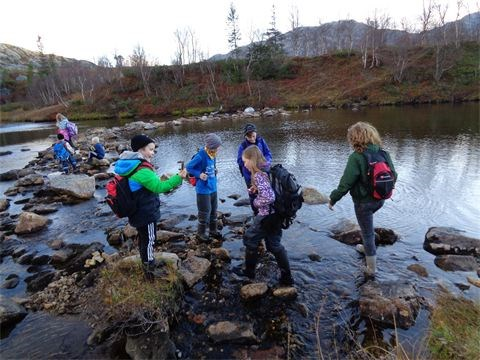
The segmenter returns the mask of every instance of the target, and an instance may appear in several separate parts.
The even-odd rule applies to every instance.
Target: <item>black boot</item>
[[[209,235],[211,238],[220,239],[218,240],[222,239],[222,235],[221,234],[218,230],[217,223],[215,220],[214,222],[210,222],[209,227]]]
[[[247,277],[252,280],[255,278],[255,270],[258,259],[258,254],[257,250],[248,250],[247,248],[245,255],[245,260],[244,267],[242,266],[233,269],[233,272],[238,275],[241,276]]]
[[[142,266],[144,273],[145,280],[152,281],[156,278],[160,278],[165,277],[166,273],[163,268],[162,270],[162,265],[164,265],[164,263],[158,263],[154,260],[146,262],[142,262]]]
[[[199,223],[198,225],[197,234],[197,239],[201,242],[208,242],[210,241],[209,237],[206,233],[206,224]]]
[[[294,281],[292,277],[286,250],[282,248],[282,250],[275,253],[274,254],[275,258],[280,269],[281,275],[279,281],[280,285],[288,286],[292,286],[294,282]]]

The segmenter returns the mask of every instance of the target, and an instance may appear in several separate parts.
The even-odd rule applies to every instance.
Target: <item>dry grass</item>
[[[101,277],[98,282],[97,289],[109,318],[115,322],[124,322],[137,323],[146,332],[151,325],[163,323],[178,311],[183,289],[180,279],[175,269],[169,263],[165,267],[165,276],[150,283],[145,280],[140,262],[123,262],[113,263],[101,271]]]

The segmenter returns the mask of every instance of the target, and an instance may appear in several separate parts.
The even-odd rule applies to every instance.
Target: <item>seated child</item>
[[[69,174],[69,164],[71,164],[74,171],[76,168],[76,161],[73,156],[74,150],[69,143],[65,141],[63,134],[58,133],[57,136],[57,142],[53,145],[53,149],[55,158],[59,160],[63,171],[65,174]]]
[[[100,160],[104,158],[105,154],[105,149],[103,145],[99,142],[99,138],[97,137],[93,137],[92,140],[92,146],[90,146],[89,151],[90,149],[89,154],[87,162],[89,163],[92,161],[92,157]]]

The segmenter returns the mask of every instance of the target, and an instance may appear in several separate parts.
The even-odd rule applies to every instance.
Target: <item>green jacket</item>
[[[378,201],[372,195],[370,188],[369,181],[367,177],[368,167],[367,161],[362,153],[354,151],[349,157],[344,172],[337,188],[331,192],[330,197],[332,206],[339,201],[349,190],[354,202],[363,202]],[[385,151],[387,163],[394,174],[395,182],[397,179],[397,175],[389,153]],[[370,144],[367,147],[369,151],[376,152],[381,148],[378,145]]]

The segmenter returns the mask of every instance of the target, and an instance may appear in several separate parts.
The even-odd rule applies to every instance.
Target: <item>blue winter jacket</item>
[[[197,194],[211,194],[217,192],[216,164],[216,159],[211,159],[208,155],[205,149],[201,149],[188,163],[186,166],[186,169],[188,173],[196,177],[196,190]],[[202,172],[207,174],[208,177],[207,180],[201,180],[199,177]]]
[[[97,143],[94,145],[95,153],[97,154],[98,158],[99,159],[103,159],[105,155],[105,151],[104,147],[101,143]]]
[[[267,162],[264,170],[268,170],[271,164],[272,158],[271,152],[263,138],[259,136],[257,136],[255,144],[253,144],[245,139],[240,145],[238,151],[237,157],[237,161],[240,171],[246,182],[249,187],[251,184],[251,174],[249,170],[245,167],[242,158],[243,151],[250,145],[256,145],[260,150],[265,158]]]

